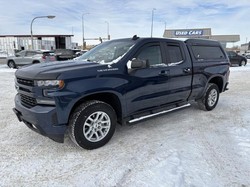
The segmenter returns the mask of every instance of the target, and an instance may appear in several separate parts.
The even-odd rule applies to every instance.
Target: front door
[[[142,60],[147,60],[149,64],[147,68],[131,70],[128,77],[129,81],[128,86],[126,89],[127,93],[126,94],[127,110],[128,114],[130,114],[138,112],[159,106],[167,102],[168,88],[169,88],[168,83],[168,67],[165,62],[164,54],[161,52],[165,49],[158,41],[153,43],[149,43],[140,48],[136,54],[132,57]]]

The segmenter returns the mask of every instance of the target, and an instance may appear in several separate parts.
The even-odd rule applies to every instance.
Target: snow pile
[[[1,160],[0,165],[0,186],[122,186],[163,186],[219,186],[250,186],[250,179],[249,175],[250,167],[250,117],[249,113],[250,105],[250,63],[245,67],[231,67],[229,90],[220,95],[220,100],[215,110],[208,112],[200,111],[196,105],[160,116],[129,126],[118,126],[114,136],[108,144],[96,150],[88,151],[75,146],[67,136],[64,144],[57,143],[33,132],[17,120],[12,110],[14,106],[14,97],[16,93],[14,86],[14,70],[9,68],[5,65],[0,65],[0,95],[1,99],[0,110],[0,156]]]

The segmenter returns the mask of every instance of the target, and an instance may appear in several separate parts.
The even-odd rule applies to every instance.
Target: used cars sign
[[[188,36],[199,35],[203,35],[203,30],[183,30],[181,31],[175,31],[175,36]]]

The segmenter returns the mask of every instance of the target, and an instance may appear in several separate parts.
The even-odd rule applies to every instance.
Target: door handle
[[[162,70],[159,74],[159,76],[168,76],[169,75],[169,71],[167,70]]]
[[[183,72],[186,73],[190,73],[191,71],[191,69],[190,68],[187,68],[183,69]]]

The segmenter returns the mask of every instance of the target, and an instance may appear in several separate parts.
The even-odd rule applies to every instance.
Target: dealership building
[[[240,41],[240,35],[212,35],[212,33],[211,28],[198,28],[194,29],[181,29],[165,30],[163,36],[163,37],[170,38],[200,38],[216,40],[220,42],[225,49],[227,44],[228,43],[232,43]]]
[[[33,35],[33,40],[34,50],[43,50],[64,49],[72,49],[77,47],[77,44],[72,42],[72,39],[73,35]],[[4,51],[9,55],[11,55],[15,54],[15,51],[25,50],[30,49],[32,49],[31,35],[0,35],[0,51]]]

